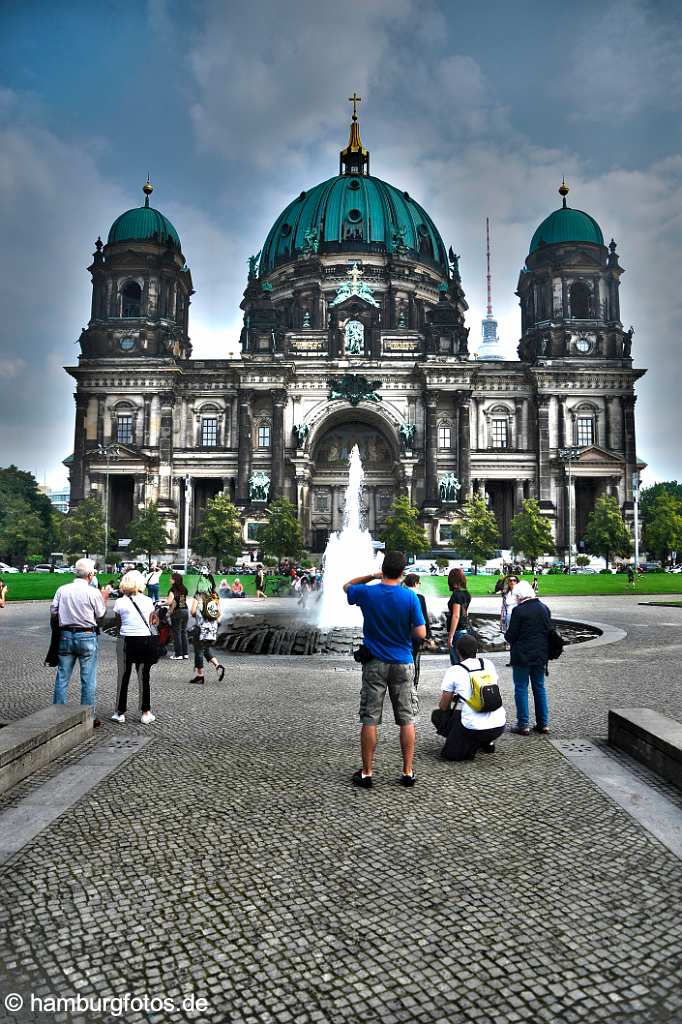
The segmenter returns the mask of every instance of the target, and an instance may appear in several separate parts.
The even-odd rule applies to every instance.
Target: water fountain
[[[362,528],[361,517],[361,497],[364,474],[358,446],[354,445],[349,458],[349,480],[345,494],[343,525],[341,533],[332,533],[328,541],[324,556],[323,592],[318,617],[318,623],[321,629],[352,627],[361,627],[362,617],[359,608],[348,605],[342,586],[350,579],[376,571],[380,563],[375,554],[371,535],[368,530]]]

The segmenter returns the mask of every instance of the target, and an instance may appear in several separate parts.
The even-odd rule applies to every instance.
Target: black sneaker
[[[550,730],[548,726],[542,726],[536,725],[532,728],[534,732],[542,734],[548,734]]]
[[[409,788],[414,786],[416,781],[416,775],[413,769],[412,775],[401,774],[400,783],[404,786]]]
[[[496,749],[494,741],[488,744],[481,747],[482,752],[489,754],[494,754]]]
[[[373,784],[373,780],[372,776],[363,776],[362,769],[358,769],[352,776],[352,783],[362,788],[371,788]]]

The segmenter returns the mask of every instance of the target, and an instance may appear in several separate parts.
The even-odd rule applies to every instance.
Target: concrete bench
[[[41,768],[65,752],[88,739],[93,732],[93,714],[90,706],[78,707],[63,705],[52,705],[22,719],[11,723],[0,729],[0,793],[4,792],[32,773]]]
[[[627,709],[610,709],[608,715],[608,741],[610,745],[627,753],[682,790],[682,724],[648,708],[629,708]]]

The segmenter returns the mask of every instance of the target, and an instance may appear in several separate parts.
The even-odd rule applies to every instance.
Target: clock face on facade
[[[121,338],[119,343],[120,347],[124,351],[130,351],[135,348],[136,344],[136,340],[131,337],[125,337]]]
[[[584,337],[578,339],[575,344],[576,349],[581,353],[586,353],[590,351],[591,347],[591,343],[589,339]]]

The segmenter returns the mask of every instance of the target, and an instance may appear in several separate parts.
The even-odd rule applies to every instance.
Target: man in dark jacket
[[[518,603],[513,610],[505,638],[511,647],[510,658],[514,680],[517,726],[510,731],[525,736],[529,735],[528,683],[532,688],[536,719],[535,732],[549,733],[548,720],[549,716],[547,696],[545,688],[545,672],[548,659],[548,637],[551,626],[551,615],[549,609],[536,596],[530,583],[523,580],[516,585],[514,592]]]

